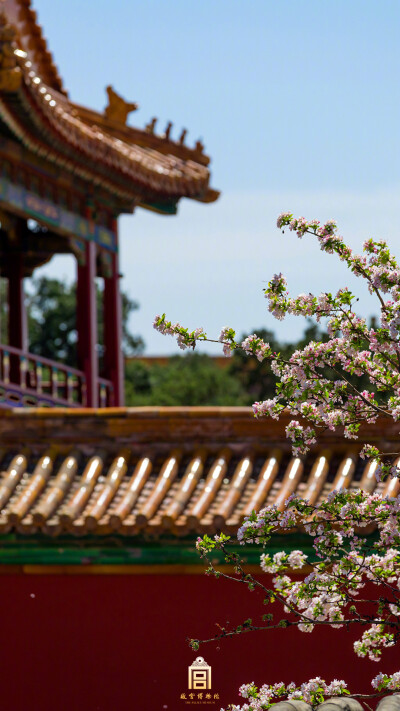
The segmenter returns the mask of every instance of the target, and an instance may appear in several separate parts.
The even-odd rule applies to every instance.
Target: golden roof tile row
[[[387,496],[397,496],[400,489],[398,479],[377,485],[371,464],[361,463],[352,456],[333,457],[329,465],[326,454],[316,453],[303,460],[267,452],[263,455],[251,452],[237,458],[228,448],[212,454],[194,451],[185,456],[175,449],[160,457],[157,453],[138,457],[127,447],[111,459],[103,452],[90,457],[78,449],[66,455],[57,454],[54,448],[38,458],[12,451],[6,453],[0,478],[0,532],[34,533],[40,531],[50,535],[69,533],[77,535],[122,533],[128,535],[169,532],[179,536],[194,531],[212,533],[219,531],[234,532],[244,519],[254,509],[258,510],[267,504],[274,504],[282,510],[286,498],[295,491],[315,504],[322,499],[340,482],[342,486],[365,489],[371,492],[378,488]]]
[[[245,516],[267,505],[274,504],[281,510],[287,497],[296,492],[313,503],[321,502],[334,488],[362,488],[370,492],[377,490],[388,496],[397,496],[400,492],[399,479],[377,484],[374,465],[358,458],[357,452],[366,438],[391,452],[397,434],[379,423],[367,428],[360,444],[344,442],[337,434],[327,433],[319,446],[305,458],[293,457],[284,434],[287,418],[280,423],[254,420],[248,408],[134,408],[77,412],[55,410],[0,413],[0,440],[3,446],[0,463],[0,532],[41,533],[48,535],[70,534],[78,536],[114,534],[156,536],[165,534],[181,536],[194,532],[211,534],[220,531],[235,532]]]

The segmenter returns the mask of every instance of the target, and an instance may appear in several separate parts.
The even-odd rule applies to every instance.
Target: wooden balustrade
[[[115,404],[114,401],[114,390],[112,382],[103,378],[98,378],[98,386],[99,390],[98,399],[99,407],[103,408],[107,407],[111,407]]]
[[[0,344],[0,406],[40,406],[45,407],[57,405],[71,407],[86,407],[86,379],[83,371],[22,350],[8,345]],[[112,382],[103,378],[98,378],[99,402],[100,407],[110,407],[114,405],[114,394]]]

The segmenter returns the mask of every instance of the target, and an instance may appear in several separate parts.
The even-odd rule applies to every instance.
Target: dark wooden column
[[[98,407],[98,366],[97,339],[97,317],[96,294],[96,246],[94,242],[87,241],[85,251],[85,265],[78,265],[77,272],[77,320],[78,342],[78,367],[83,370],[86,377],[87,407]]]
[[[23,256],[21,252],[10,252],[7,257],[8,285],[8,300],[9,314],[8,323],[9,345],[20,349],[26,351],[28,347],[27,320],[24,295],[23,272]]]
[[[114,254],[112,260],[112,276],[104,278],[104,345],[105,349],[104,358],[104,377],[112,382],[114,391],[114,406],[124,406],[124,368],[122,348],[122,307],[119,283],[118,254]]]

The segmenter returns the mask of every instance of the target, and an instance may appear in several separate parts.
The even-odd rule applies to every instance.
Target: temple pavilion
[[[187,131],[183,130],[178,141],[172,140],[170,123],[162,135],[156,135],[154,119],[143,129],[126,126],[127,117],[138,105],[124,101],[111,86],[107,87],[108,103],[103,114],[74,103],[69,97],[50,53],[30,0],[3,0],[0,7],[0,273],[8,282],[8,342],[0,345],[0,406],[123,406],[123,367],[121,345],[121,308],[120,304],[117,219],[120,214],[131,213],[139,206],[168,216],[176,213],[179,200],[188,198],[205,203],[217,200],[218,192],[210,188],[209,160],[199,140],[193,148],[185,144]],[[57,253],[75,255],[77,267],[77,303],[78,369],[29,354],[23,282]],[[104,280],[104,357],[100,373],[97,353],[96,276]]]

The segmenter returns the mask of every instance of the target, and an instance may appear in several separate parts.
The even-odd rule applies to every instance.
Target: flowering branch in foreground
[[[212,539],[206,536],[196,542],[199,553],[208,560],[207,573],[247,585],[250,591],[257,588],[263,592],[265,604],[275,611],[262,615],[262,624],[256,624],[250,618],[234,629],[221,628],[213,640],[257,630],[294,626],[308,634],[317,626],[348,629],[355,624],[363,628],[361,636],[354,644],[354,651],[360,657],[380,662],[383,650],[396,646],[400,636],[400,496],[391,498],[355,490],[333,491],[323,503],[314,506],[292,494],[282,512],[270,505],[246,518],[238,533],[240,544],[262,544],[267,548],[260,561],[262,571],[274,575],[271,588],[244,571],[239,555],[229,552],[229,537],[222,534]],[[227,357],[237,348],[261,361],[268,361],[278,380],[275,398],[253,404],[254,416],[278,418],[284,410],[295,417],[285,429],[295,456],[304,455],[317,440],[319,431],[342,429],[345,437],[356,440],[362,423],[374,423],[379,416],[393,422],[400,419],[400,270],[385,241],[365,241],[362,255],[355,254],[338,234],[335,222],[318,223],[283,212],[276,221],[279,229],[289,228],[300,238],[311,234],[323,251],[338,256],[354,274],[366,282],[370,293],[377,299],[380,314],[379,323],[370,328],[354,311],[355,296],[345,287],[335,293],[289,295],[285,278],[281,273],[272,278],[264,292],[270,312],[279,320],[290,314],[325,320],[329,339],[325,343],[312,341],[286,360],[254,333],[238,343],[234,329],[224,326],[216,342],[220,342]],[[348,694],[345,682],[336,680],[328,683],[318,677],[300,685],[264,684],[260,689],[252,682],[239,688],[245,704],[230,706],[237,711],[256,711],[267,708],[278,698],[301,699],[315,706],[328,696]],[[312,537],[317,562],[310,561],[302,551],[267,553],[272,533],[292,530],[298,526]],[[194,348],[199,340],[210,341],[202,327],[191,331],[167,320],[165,315],[156,317],[154,327],[162,333],[175,335],[181,348]],[[384,453],[368,443],[359,454],[376,461],[375,478],[400,477],[400,473],[394,453]],[[390,675],[379,673],[371,682],[374,692],[366,697],[400,690],[400,671]],[[217,571],[209,554],[217,548],[223,551],[226,562],[234,565],[234,575]],[[366,584],[376,586],[375,598],[361,596]],[[372,541],[362,533],[376,527],[379,536]],[[208,640],[190,640],[194,649]],[[305,565],[311,572],[299,579]],[[367,388],[359,386],[360,380],[369,382]],[[276,606],[281,610],[276,618]]]
[[[278,419],[283,409],[308,422],[307,427],[295,418],[287,429],[287,436],[292,442],[294,454],[304,454],[315,441],[319,430],[344,428],[344,437],[356,439],[362,423],[374,423],[379,415],[397,421],[400,417],[400,270],[385,241],[365,241],[362,255],[354,254],[337,233],[336,223],[329,221],[322,226],[315,220],[308,222],[303,218],[296,219],[289,213],[281,213],[277,222],[279,229],[287,227],[301,237],[307,234],[316,238],[322,250],[337,255],[355,275],[365,280],[369,290],[377,299],[380,312],[379,325],[369,328],[363,318],[357,316],[353,308],[355,297],[347,288],[339,289],[337,293],[301,294],[293,299],[288,293],[286,280],[282,274],[275,274],[264,291],[270,312],[278,319],[282,319],[288,314],[315,318],[319,323],[324,318],[330,339],[326,342],[310,342],[305,348],[298,350],[287,360],[273,352],[269,344],[255,334],[251,334],[241,342],[237,341],[234,329],[225,326],[217,339],[209,339],[203,328],[190,331],[179,324],[168,321],[164,314],[155,318],[154,327],[162,333],[176,336],[181,349],[195,348],[198,341],[221,342],[225,355],[229,356],[237,348],[261,361],[267,360],[279,381],[275,397],[253,405],[255,417],[268,416]],[[385,460],[384,455],[374,452],[379,464],[378,474],[386,477],[390,472],[390,466]],[[369,383],[368,389],[357,387],[357,378],[366,377]],[[327,371],[335,373],[335,379],[327,377]],[[372,450],[365,449],[365,454],[372,457]]]
[[[317,505],[312,505],[293,494],[287,501],[283,512],[271,505],[245,519],[237,535],[240,544],[261,544],[267,548],[261,556],[261,570],[274,576],[271,588],[243,569],[240,556],[229,549],[230,537],[222,533],[212,538],[206,536],[197,540],[197,550],[208,562],[207,573],[218,578],[227,578],[247,586],[250,591],[257,589],[262,592],[264,605],[268,605],[270,612],[262,614],[260,623],[249,618],[234,629],[220,628],[216,636],[207,640],[191,640],[192,647],[197,650],[201,644],[248,632],[296,626],[301,632],[311,633],[316,626],[327,626],[333,629],[348,629],[354,625],[363,629],[361,636],[354,643],[354,650],[357,656],[379,662],[384,650],[395,646],[400,637],[400,503],[398,498],[384,499],[378,494],[371,494],[358,490],[333,491],[326,500]],[[234,706],[230,708],[244,711],[255,711],[268,708],[276,697],[303,699],[314,706],[330,695],[344,695],[346,687],[345,681],[327,683],[318,678],[304,683],[300,686],[279,684],[262,686],[259,691],[253,683],[240,688],[251,691],[244,706]],[[300,550],[268,554],[268,545],[274,533],[290,532],[294,528],[301,528],[312,538],[316,561],[311,560]],[[400,690],[400,671],[390,675],[379,673],[371,682],[374,692],[363,697],[368,698],[389,690]],[[213,552],[218,549],[223,552],[225,562],[235,566],[233,575],[217,569],[213,562]],[[362,535],[362,530],[377,525],[379,535],[372,541]],[[376,585],[376,598],[361,595],[366,584]],[[305,566],[309,573],[304,577],[298,578]]]

